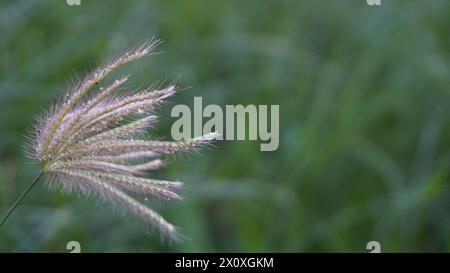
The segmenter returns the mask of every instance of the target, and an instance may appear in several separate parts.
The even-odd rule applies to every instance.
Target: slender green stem
[[[11,207],[7,212],[0,222],[0,228],[3,224],[3,223],[7,220],[10,215],[19,204],[26,195],[39,180],[43,175],[43,173],[40,173],[34,180],[25,190],[19,197],[17,200]]]

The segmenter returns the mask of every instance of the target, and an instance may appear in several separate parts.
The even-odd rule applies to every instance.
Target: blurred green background
[[[93,1],[81,0],[81,6],[68,6],[65,1],[1,0],[0,6],[0,213],[4,212],[30,182],[38,170],[22,153],[26,130],[32,126],[34,118],[68,87],[76,74],[83,75],[112,55],[154,36],[166,41],[158,49],[162,54],[142,59],[120,70],[119,74],[132,74],[130,87],[138,88],[159,80],[176,80],[179,86],[189,88],[171,99],[160,111],[161,121],[151,135],[170,137],[170,128],[175,119],[170,117],[171,106],[181,103],[193,105],[193,96],[202,96],[204,104],[280,105],[280,146],[276,152],[260,152],[258,141],[217,141],[215,150],[203,150],[202,156],[175,159],[155,176],[185,181],[185,187],[179,192],[187,199],[182,202],[143,201],[180,228],[187,239],[180,243],[168,243],[133,215],[123,217],[108,204],[102,205],[97,201],[47,190],[43,183],[34,188],[0,231],[0,252],[66,252],[67,241],[80,241],[83,252],[156,252],[163,251],[248,252],[364,252],[368,241],[379,240],[383,251],[429,252],[450,250],[450,48],[450,2],[446,0],[410,1],[383,1],[380,7],[369,7],[364,0],[327,1],[323,0],[250,1]]]

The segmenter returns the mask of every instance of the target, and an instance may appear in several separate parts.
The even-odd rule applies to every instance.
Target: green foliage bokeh
[[[81,6],[68,6],[65,1],[9,0],[0,3],[0,210],[2,214],[33,178],[38,169],[24,156],[23,147],[27,128],[31,127],[36,116],[47,107],[76,79],[112,55],[154,36],[165,41],[158,49],[162,54],[151,56],[123,68],[117,74],[132,74],[130,86],[135,89],[162,80],[175,80],[180,87],[187,87],[159,110],[161,121],[151,134],[170,138],[170,107],[180,103],[192,105],[194,96],[202,96],[204,104],[280,105],[280,146],[276,152],[260,152],[258,141],[220,141],[215,149],[203,151],[201,156],[174,158],[166,169],[159,171],[155,176],[184,181],[186,186],[179,192],[187,199],[183,202],[143,201],[178,226],[187,238],[180,243],[168,243],[134,216],[122,216],[107,204],[46,189],[43,182],[33,190],[0,231],[0,252],[66,252],[67,241],[80,241],[83,252],[227,251],[232,252],[364,252],[367,241],[379,240],[383,251],[450,251],[450,122],[448,118],[450,111],[450,2],[446,0],[383,1],[380,7],[370,7],[363,1],[283,0],[213,1],[95,1],[81,0]]]

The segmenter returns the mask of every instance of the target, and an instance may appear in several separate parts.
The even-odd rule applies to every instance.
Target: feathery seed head
[[[172,237],[177,235],[176,228],[155,212],[129,196],[126,192],[137,193],[167,199],[182,199],[173,191],[181,186],[180,182],[158,180],[147,178],[147,172],[161,168],[164,164],[158,157],[162,154],[190,151],[213,140],[219,134],[213,133],[189,140],[173,142],[150,140],[142,137],[142,132],[156,122],[156,117],[150,113],[168,97],[175,93],[175,85],[160,90],[149,88],[127,96],[117,96],[118,89],[127,81],[128,76],[115,80],[108,86],[99,88],[99,92],[87,99],[87,93],[96,86],[113,71],[125,64],[150,54],[159,41],[151,40],[142,45],[127,51],[91,73],[74,86],[62,102],[39,120],[34,133],[32,156],[39,162],[42,172],[49,176],[51,185],[59,183],[62,189],[68,191],[76,190],[87,194],[93,192],[116,203],[120,203],[147,222],[159,228],[162,233]],[[131,116],[140,116],[133,121],[125,120]]]

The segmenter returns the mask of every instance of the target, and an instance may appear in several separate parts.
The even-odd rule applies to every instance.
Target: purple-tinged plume
[[[138,47],[129,50],[88,75],[71,89],[61,103],[53,107],[51,111],[40,118],[34,132],[30,155],[38,161],[42,172],[48,176],[50,186],[58,185],[67,192],[78,191],[84,194],[96,193],[106,199],[123,205],[136,215],[157,228],[164,234],[172,238],[177,236],[177,229],[157,213],[133,198],[126,193],[137,193],[165,199],[182,199],[173,191],[181,186],[181,182],[152,179],[148,177],[148,172],[161,168],[164,164],[159,156],[163,154],[192,151],[216,138],[219,134],[213,133],[189,140],[173,142],[152,140],[145,138],[143,133],[156,122],[157,118],[150,113],[167,98],[175,93],[175,86],[169,86],[163,89],[150,88],[125,96],[117,93],[129,77],[123,77],[114,81],[108,86],[102,87],[102,80],[118,68],[130,62],[150,54],[159,41],[151,40]],[[93,89],[98,90],[93,94],[87,94]]]

